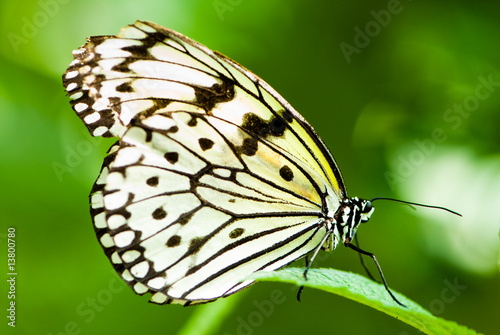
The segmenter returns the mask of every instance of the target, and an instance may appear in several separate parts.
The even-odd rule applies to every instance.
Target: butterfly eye
[[[365,214],[370,212],[373,208],[372,202],[368,201],[364,204],[364,207],[362,209],[362,213],[364,213]]]

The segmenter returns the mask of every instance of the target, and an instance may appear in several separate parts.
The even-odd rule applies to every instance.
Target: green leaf
[[[310,269],[305,280],[303,276],[304,268],[287,268],[279,271],[265,272],[263,271],[252,274],[249,278],[264,281],[274,281],[292,283],[301,286],[311,287],[340,295],[344,297],[372,307],[410,325],[427,334],[478,334],[477,332],[454,322],[450,321],[434,316],[428,311],[399,293],[392,291],[398,300],[407,306],[403,307],[394,302],[385,289],[383,285],[377,283],[357,274],[331,269]]]

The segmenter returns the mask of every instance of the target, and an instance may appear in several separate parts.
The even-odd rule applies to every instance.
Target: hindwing
[[[232,293],[248,285],[251,281],[240,282],[253,271],[277,269],[308,253],[316,247],[325,233],[323,221],[321,188],[305,175],[313,173],[292,156],[284,156],[272,146],[262,141],[257,142],[257,150],[251,156],[241,148],[249,135],[242,129],[217,118],[180,111],[155,114],[144,120],[135,120],[118,145],[113,146],[95,185],[91,199],[94,221],[100,241],[118,272],[140,294],[153,292],[152,301],[157,303],[186,302],[192,303],[209,301]]]

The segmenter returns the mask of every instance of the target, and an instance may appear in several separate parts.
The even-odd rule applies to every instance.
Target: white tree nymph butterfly
[[[85,45],[73,52],[74,58],[62,79],[74,110],[94,136],[117,137],[118,141],[110,149],[90,196],[91,212],[97,237],[116,270],[137,294],[151,293],[151,301],[159,304],[176,303],[188,305],[212,301],[232,294],[250,285],[252,280],[243,280],[255,271],[278,269],[308,254],[315,255],[320,248],[332,250],[340,243],[374,257],[351,244],[359,224],[368,221],[374,209],[370,201],[348,197],[341,174],[331,153],[308,122],[263,80],[234,61],[176,32],[153,23],[139,21],[122,29],[118,35],[90,37]]]

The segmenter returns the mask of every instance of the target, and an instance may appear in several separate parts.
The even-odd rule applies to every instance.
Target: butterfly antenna
[[[410,205],[411,206],[417,206],[431,208],[443,210],[455,215],[462,217],[463,216],[459,213],[444,207],[438,206],[429,205],[412,202],[397,199],[382,197],[376,197],[370,200],[370,202],[372,202],[376,200],[387,200],[401,203]]]

